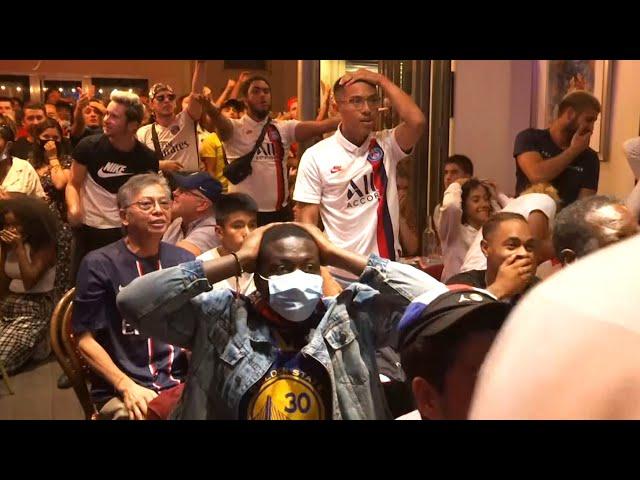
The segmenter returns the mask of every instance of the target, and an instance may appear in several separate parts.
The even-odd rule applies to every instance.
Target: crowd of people
[[[640,187],[636,186],[625,201],[598,194],[599,158],[588,145],[601,106],[587,91],[573,90],[562,101],[549,129],[526,129],[514,138],[515,198],[509,198],[492,179],[476,178],[472,159],[455,153],[443,163],[443,196],[430,217],[442,254],[442,273],[437,275],[410,259],[419,254],[418,217],[410,193],[414,147],[426,129],[426,117],[411,97],[384,75],[364,69],[342,75],[332,86],[323,84],[320,109],[315,120],[299,121],[297,97],[289,98],[287,112],[273,113],[269,79],[245,71],[216,97],[207,85],[205,62],[197,60],[190,91],[180,96],[166,83],[155,83],[147,94],[113,90],[107,104],[85,91],[76,103],[48,91],[43,105],[0,97],[0,358],[9,374],[50,354],[48,327],[53,308],[65,293],[74,287],[72,327],[79,350],[90,368],[90,395],[99,419],[315,419],[622,418],[637,416],[635,350],[631,284],[627,278],[617,294],[609,298],[596,278],[623,278],[633,267],[640,211]],[[640,175],[640,140],[628,140],[623,146],[635,175]],[[401,119],[394,128],[378,130],[380,112],[389,108]],[[301,155],[297,143],[316,142]],[[59,388],[70,386],[63,375]]]

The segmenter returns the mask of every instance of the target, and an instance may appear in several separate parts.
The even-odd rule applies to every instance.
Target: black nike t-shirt
[[[96,183],[109,192],[115,194],[122,185],[133,175],[142,173],[155,172],[159,171],[159,163],[154,153],[140,142],[136,140],[134,149],[128,152],[117,150],[104,134],[89,136],[81,140],[73,151],[73,158],[79,163],[87,167],[88,172]]]
[[[574,202],[578,197],[581,188],[598,191],[600,161],[597,154],[591,147],[581,153],[551,183],[557,189],[562,202],[562,208]],[[519,133],[516,138],[514,145],[514,157],[516,161],[516,195],[520,195],[521,192],[530,186],[530,182],[518,164],[517,157],[525,152],[539,152],[544,160],[561,154],[563,150],[554,143],[551,137],[549,129],[542,130],[530,128]]]
[[[87,168],[87,175],[83,188],[83,202],[84,224],[95,228],[120,228],[120,220],[116,200],[118,189],[134,175],[153,172],[157,173],[159,169],[159,163],[154,152],[137,140],[133,149],[127,152],[118,150],[114,147],[106,136],[102,134],[89,136],[81,140],[73,151],[73,160]]]

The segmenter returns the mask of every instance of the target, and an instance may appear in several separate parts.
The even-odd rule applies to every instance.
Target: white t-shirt
[[[545,194],[535,193],[529,193],[510,200],[502,210],[502,212],[506,212],[517,213],[521,215],[527,220],[531,212],[539,210],[544,213],[549,220],[549,229],[551,230],[554,217],[556,213],[556,203],[552,198]],[[467,252],[460,271],[463,272],[471,270],[484,270],[488,267],[486,258],[482,252],[480,244],[482,239],[482,228],[477,234]]]
[[[273,212],[286,206],[288,198],[288,183],[287,154],[291,144],[295,142],[295,129],[299,121],[295,120],[283,121],[272,120],[265,135],[263,142],[256,152],[252,161],[252,174],[237,185],[229,184],[229,193],[240,192],[250,195],[256,202],[260,212]],[[253,148],[268,118],[260,122],[256,122],[246,114],[240,119],[232,119],[233,129],[232,136],[223,143],[227,158],[230,162],[250,152]]]
[[[255,274],[251,273],[245,272],[239,277],[239,292],[245,296],[250,294],[256,290],[253,278]],[[230,289],[236,292],[236,277],[231,277],[231,278],[220,281],[216,283],[211,287],[214,289]],[[220,258],[220,255],[217,248],[213,248],[197,257],[198,260],[207,261]]]
[[[43,293],[53,291],[56,273],[56,269],[55,265],[49,268],[42,276],[36,285],[33,286],[30,290],[26,290],[23,282],[16,251],[12,248],[7,251],[5,263],[4,267],[6,276],[11,280],[9,286],[9,291],[15,293],[26,293],[30,294]],[[29,262],[31,262],[31,248],[29,244],[25,244],[25,249]],[[1,248],[7,248],[4,244]]]
[[[195,220],[188,225],[186,231],[186,236],[182,230],[182,217],[174,219],[163,236],[162,241],[175,245],[179,242],[184,240],[196,246],[201,252],[205,252],[210,249],[217,247],[220,243],[217,235],[215,231],[216,224],[214,215],[208,215]]]
[[[199,141],[196,128],[197,122],[192,119],[187,111],[182,111],[176,117],[174,121],[167,127],[154,123],[163,156],[162,160],[178,161],[183,167],[183,170],[189,172],[199,171]],[[137,132],[138,140],[155,152],[153,140],[152,129],[153,124],[142,126]]]
[[[335,134],[307,149],[302,157],[298,172],[293,200],[320,205],[320,214],[328,239],[339,247],[363,255],[375,253],[385,257],[399,258],[402,254],[399,239],[399,207],[396,180],[396,164],[408,155],[401,149],[396,140],[394,130],[373,131],[365,142],[359,147],[348,141],[338,128]],[[382,206],[375,179],[382,173],[374,174],[373,164],[383,166],[387,177],[386,190],[386,211],[379,226],[378,209]],[[350,280],[356,277],[345,271],[331,268],[333,274]],[[386,255],[380,248],[379,241],[384,241],[388,250]]]
[[[45,193],[41,184],[38,174],[29,162],[16,157],[12,157],[12,165],[4,179],[1,186],[6,192],[16,192],[45,199]]]
[[[444,191],[443,200],[438,212],[437,219],[436,228],[440,237],[443,261],[443,269],[441,278],[444,283],[451,277],[460,273],[464,257],[478,232],[473,226],[462,223],[462,188],[459,183],[454,182]]]
[[[480,371],[469,415],[471,419],[621,419],[640,418],[640,306],[638,287],[640,283],[640,236],[636,236],[588,255],[563,269],[531,290],[518,304],[496,338]]]

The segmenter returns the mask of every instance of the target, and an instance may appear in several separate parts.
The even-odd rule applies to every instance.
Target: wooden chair
[[[86,420],[97,418],[97,410],[90,397],[87,380],[90,370],[78,349],[71,325],[73,306],[72,300],[76,290],[72,288],[60,299],[54,310],[51,320],[51,342],[54,353],[61,367],[70,380],[76,395],[84,411]]]

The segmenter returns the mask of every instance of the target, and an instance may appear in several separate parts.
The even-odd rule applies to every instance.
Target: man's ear
[[[577,257],[574,251],[570,249],[563,249],[560,253],[560,257],[559,259],[562,263],[563,265],[567,265],[574,262],[575,261]]]
[[[421,377],[416,377],[412,380],[411,385],[415,403],[420,414],[423,419],[427,419],[436,420],[444,418],[443,413],[441,396],[434,386],[430,384],[427,380]]]
[[[128,227],[127,210],[125,209],[121,209],[119,210],[119,214],[121,221],[122,225],[126,227],[127,225]]]
[[[214,227],[214,230],[217,236],[221,238],[223,235],[223,230],[221,226],[216,224]]]
[[[484,239],[482,239],[480,243],[481,250],[485,257],[488,257],[488,242]]]

